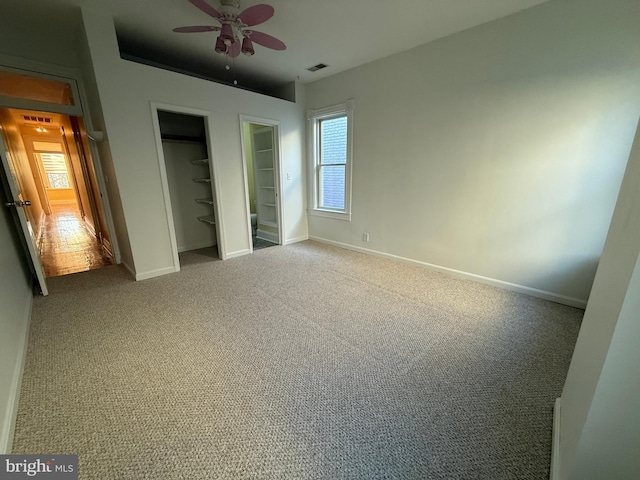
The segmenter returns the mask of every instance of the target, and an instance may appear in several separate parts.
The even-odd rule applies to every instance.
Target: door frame
[[[151,101],[150,106],[156,145],[158,163],[166,216],[168,224],[175,273],[180,271],[180,266],[178,250],[166,168],[166,164],[162,142],[158,111],[165,111],[180,114],[202,117],[204,121],[210,172],[213,177],[212,182],[214,193],[214,211],[217,247],[220,260],[227,260],[227,255],[225,245],[223,210],[220,192],[220,177],[214,152],[213,123],[211,111],[197,109],[190,107],[160,103]]]
[[[95,171],[108,234],[112,253],[116,264],[121,264],[121,255],[104,175],[97,146],[98,138],[104,132],[97,132],[94,128],[86,90],[82,78],[82,72],[78,69],[43,63],[0,53],[0,69],[25,75],[62,81],[71,81],[70,85],[77,104],[73,106],[67,106],[29,100],[11,101],[11,97],[0,97],[0,107],[13,108],[47,112],[82,117],[84,123],[90,149],[91,160]],[[4,103],[8,98],[10,104]]]
[[[274,143],[274,176],[276,191],[276,211],[278,223],[278,245],[284,245],[284,210],[282,198],[281,157],[280,121],[259,117],[242,114],[239,115],[240,126],[242,159],[242,164],[247,222],[247,230],[249,242],[249,252],[253,252],[252,232],[251,225],[250,206],[246,157],[244,127],[244,123],[249,123],[269,127],[273,127],[274,131],[273,139]]]

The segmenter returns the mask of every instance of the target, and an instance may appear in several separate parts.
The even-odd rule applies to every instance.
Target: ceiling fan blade
[[[286,45],[282,41],[268,34],[262,32],[256,31],[251,31],[247,30],[242,33],[248,34],[251,41],[259,44],[265,47],[276,50],[286,50]]]
[[[260,4],[249,7],[239,14],[238,17],[246,26],[253,26],[264,22],[270,18],[274,15],[274,9],[272,6],[265,4]]]
[[[228,51],[227,54],[232,58],[238,57],[241,52],[241,46],[240,42],[236,40],[228,47]]]
[[[189,2],[208,15],[214,18],[218,19],[222,18],[222,14],[204,0],[189,0]]]
[[[213,26],[187,26],[183,27],[178,27],[173,29],[174,32],[181,33],[193,33],[213,31],[219,31],[221,27]]]

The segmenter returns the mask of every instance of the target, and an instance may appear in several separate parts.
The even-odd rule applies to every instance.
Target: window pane
[[[55,189],[65,189],[70,188],[69,180],[67,173],[46,173],[49,181],[50,188]]]
[[[72,91],[70,85],[63,81],[59,81],[38,77],[34,77],[6,71],[0,71],[0,95],[5,96],[64,105],[74,105],[74,101]]]
[[[320,207],[343,210],[345,207],[345,189],[346,167],[343,165],[320,166],[319,205]]]
[[[321,141],[320,150],[320,164],[346,164],[347,156],[347,116],[335,118],[320,121],[320,137]]]

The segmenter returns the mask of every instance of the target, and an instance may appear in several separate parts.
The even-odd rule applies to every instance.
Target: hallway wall
[[[78,200],[86,222],[91,229],[95,229],[96,219],[93,218],[89,196],[89,188],[85,181],[82,168],[81,162],[69,118],[66,116],[61,117],[61,123],[64,131],[63,140],[64,147],[68,156],[69,163],[71,164],[72,172],[68,172],[73,176],[73,181],[76,183],[79,194]]]

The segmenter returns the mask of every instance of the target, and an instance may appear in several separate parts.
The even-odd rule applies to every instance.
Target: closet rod
[[[203,143],[207,142],[205,136],[193,136],[185,135],[169,134],[161,133],[161,140],[174,141],[192,142]]]

